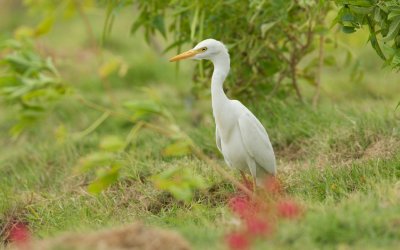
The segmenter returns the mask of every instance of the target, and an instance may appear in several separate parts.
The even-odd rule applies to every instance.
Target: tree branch
[[[313,106],[316,107],[318,103],[318,101],[320,94],[321,76],[321,72],[323,67],[324,55],[324,35],[320,35],[319,44],[318,64],[318,68],[317,69],[315,78],[316,80],[316,90],[313,99]]]

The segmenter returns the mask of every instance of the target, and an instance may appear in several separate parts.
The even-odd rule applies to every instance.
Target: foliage
[[[101,141],[99,145],[99,151],[93,152],[85,156],[80,158],[76,167],[75,166],[76,170],[82,173],[86,174],[91,172],[95,172],[96,178],[92,181],[88,187],[88,191],[94,194],[97,194],[101,192],[111,185],[117,182],[120,173],[120,169],[122,165],[122,162],[118,160],[118,155],[125,149],[126,143],[120,138],[116,136],[105,136]]]
[[[268,104],[251,107],[266,127],[280,162],[281,190],[302,203],[300,207],[286,198],[270,205],[270,210],[261,210],[252,216],[248,214],[252,204],[246,200],[236,199],[236,203],[228,202],[230,197],[237,194],[232,185],[216,172],[208,162],[184,155],[194,154],[194,145],[204,149],[221,162],[221,169],[225,168],[221,156],[215,156],[214,128],[208,101],[188,105],[186,82],[180,79],[173,83],[172,65],[158,59],[149,67],[152,53],[136,39],[126,39],[124,32],[114,34],[112,44],[121,57],[113,57],[108,61],[96,60],[99,53],[83,39],[66,39],[83,27],[81,22],[57,22],[63,11],[54,16],[55,26],[48,38],[32,41],[32,48],[44,63],[49,50],[61,75],[73,82],[74,91],[65,98],[52,101],[49,109],[57,102],[57,111],[37,129],[11,143],[4,128],[11,126],[10,119],[19,114],[20,102],[1,97],[5,104],[0,107],[1,144],[0,159],[0,245],[6,240],[24,239],[30,232],[34,236],[44,237],[66,230],[86,230],[124,224],[128,221],[141,220],[145,223],[175,229],[190,241],[194,249],[219,249],[225,236],[230,247],[245,247],[250,244],[257,249],[317,249],[328,248],[377,249],[397,249],[399,244],[399,182],[400,175],[399,135],[399,121],[393,114],[392,104],[398,104],[399,85],[395,74],[383,74],[368,51],[363,49],[360,58],[371,66],[362,85],[348,83],[348,71],[324,70],[324,93],[336,102],[323,101],[316,109],[290,101],[271,100]],[[102,26],[102,19],[85,7],[84,11],[94,27]],[[60,50],[66,46],[92,60],[78,62],[74,53],[68,54]],[[124,79],[117,78],[125,58],[132,66]],[[22,30],[17,37],[21,43],[28,37],[37,38],[36,32],[23,34]],[[12,19],[18,18],[18,23],[25,21],[16,11],[7,11]],[[123,21],[130,21],[132,17],[128,11],[117,16]],[[181,127],[195,139],[196,144],[182,135]],[[144,67],[149,75],[145,80],[137,76]],[[7,225],[15,225],[10,236],[4,234]],[[148,86],[144,92],[134,85],[134,81]],[[104,96],[110,92],[116,98],[114,104]],[[177,202],[164,192],[173,194],[186,202]],[[339,58],[345,57],[345,51],[339,49],[334,51]],[[41,73],[57,78],[52,72],[44,69]],[[108,81],[111,91],[102,87],[103,81]],[[303,74],[303,65],[299,65],[297,74]],[[77,165],[78,176],[70,170]],[[8,48],[0,53],[10,53],[14,49]],[[163,93],[158,98],[154,98],[158,91]],[[358,38],[353,36],[349,38],[353,42]],[[11,68],[2,67],[3,73]],[[280,190],[271,185],[270,190]],[[67,1],[52,1],[59,4]],[[61,140],[55,143],[57,135]],[[47,2],[42,0],[34,4]]]
[[[176,199],[186,201],[188,202],[192,200],[195,190],[200,189],[204,189],[206,186],[205,182],[201,176],[194,174],[191,170],[187,168],[178,167],[174,167],[166,170],[159,174],[152,177],[153,182],[158,189],[167,191],[171,193]]]
[[[384,1],[372,0],[351,0],[347,1],[343,0],[337,0],[335,1],[340,7],[336,20],[341,26],[344,33],[352,33],[359,29],[363,26],[367,26],[369,30],[369,42],[381,59],[384,59],[386,65],[398,70],[400,69],[400,1],[396,0],[388,0]]]
[[[60,78],[51,58],[50,57],[44,58],[39,55],[29,40],[11,40],[2,41],[0,45],[0,64],[2,68],[0,71],[0,95],[8,105],[17,107],[18,111],[18,119],[11,131],[14,136],[18,135],[25,129],[31,126],[44,117],[44,114],[61,98],[67,93],[67,89]]]
[[[304,1],[261,1],[257,0],[245,1],[234,0],[230,1],[211,1],[141,0],[136,2],[139,13],[131,28],[133,34],[143,27],[146,41],[152,43],[154,34],[159,34],[165,38],[171,33],[173,37],[172,42],[164,51],[175,49],[180,52],[184,44],[193,45],[205,38],[212,37],[224,42],[230,50],[232,64],[234,65],[231,76],[227,81],[227,85],[232,96],[244,95],[248,97],[263,97],[269,94],[274,94],[279,88],[283,94],[293,89],[301,100],[302,95],[299,85],[299,78],[308,81],[312,84],[317,84],[316,71],[319,66],[317,55],[306,65],[302,65],[300,70],[300,64],[305,57],[315,50],[315,36],[324,35],[325,31],[323,24],[326,14],[330,8],[330,1],[316,1],[312,0]],[[194,89],[197,94],[201,96],[203,90],[207,89],[211,71],[210,67],[203,68],[201,63],[194,76],[196,82],[201,82]],[[108,1],[108,8],[113,8],[112,1]],[[117,1],[126,4],[131,1]],[[115,13],[108,9],[106,13]],[[107,28],[112,26],[106,22]],[[118,4],[115,9],[121,8]]]

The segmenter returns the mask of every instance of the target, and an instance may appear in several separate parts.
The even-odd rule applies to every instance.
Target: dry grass
[[[141,223],[135,223],[121,228],[111,229],[87,234],[77,233],[68,233],[58,237],[43,240],[33,241],[22,247],[11,247],[8,249],[17,249],[46,250],[58,250],[62,249],[75,250],[157,250],[161,249],[168,250],[187,250],[191,249],[186,241],[177,233],[172,231],[155,228],[151,228],[146,226]]]

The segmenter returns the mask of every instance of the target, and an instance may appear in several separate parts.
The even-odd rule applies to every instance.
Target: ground
[[[393,249],[400,244],[400,113],[394,109],[400,100],[398,74],[382,68],[379,59],[365,43],[365,36],[355,40],[342,36],[342,41],[352,48],[364,74],[363,79],[358,81],[351,78],[351,70],[340,66],[325,69],[322,78],[323,89],[321,102],[316,108],[293,99],[280,100],[273,97],[259,105],[243,100],[266,127],[277,155],[278,175],[285,193],[306,208],[303,217],[295,221],[282,221],[273,235],[257,243],[257,249]],[[54,109],[45,121],[16,140],[10,137],[8,131],[14,119],[14,109],[0,106],[0,234],[1,240],[5,240],[4,230],[16,220],[27,223],[34,236],[40,238],[52,237],[66,231],[83,232],[112,227],[138,221],[154,226],[178,231],[196,249],[224,249],[224,234],[235,228],[236,219],[227,206],[228,199],[236,192],[231,184],[204,162],[191,155],[179,156],[166,156],[161,153],[171,140],[151,131],[142,131],[133,146],[119,158],[124,162],[119,182],[97,196],[88,193],[87,186],[93,176],[77,173],[74,168],[80,157],[97,149],[101,138],[107,135],[127,136],[133,125],[119,117],[111,116],[95,130],[76,141],[73,134],[85,130],[102,114],[71,97],[66,97]],[[189,70],[196,62],[184,62],[178,71],[166,61],[169,55],[162,55],[146,45],[140,35],[128,37],[129,23],[125,23],[123,17],[116,25],[108,45],[115,54],[122,55],[129,65],[126,77],[113,76],[109,81],[109,89],[103,87],[96,72],[96,53],[88,49],[85,31],[78,19],[58,24],[49,36],[39,42],[51,54],[57,55],[56,61],[66,82],[91,101],[109,107],[114,107],[112,99],[117,100],[117,109],[123,101],[155,98],[174,115],[175,121],[195,142],[199,147],[224,168],[226,167],[214,143],[214,127],[208,95],[195,102],[190,98],[190,90],[193,85]],[[156,188],[150,177],[174,166],[191,168],[205,179],[207,187],[197,193],[191,202],[186,203],[175,200],[171,195]],[[67,28],[74,39],[70,41],[62,34]],[[303,83],[306,95],[310,94],[313,88]],[[232,65],[233,69],[241,65]]]

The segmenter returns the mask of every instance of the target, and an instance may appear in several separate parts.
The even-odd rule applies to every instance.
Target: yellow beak
[[[200,53],[200,51],[194,50],[189,50],[185,52],[184,52],[169,59],[170,62],[173,62],[189,58],[194,56],[199,53]]]

